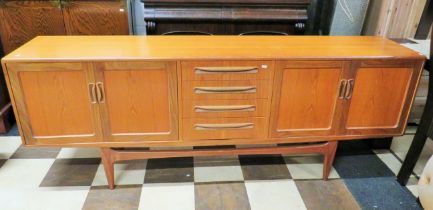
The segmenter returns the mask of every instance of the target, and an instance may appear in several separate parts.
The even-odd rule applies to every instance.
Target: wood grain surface
[[[358,68],[356,75],[356,83],[353,92],[353,97],[350,104],[347,123],[347,128],[354,128],[377,127],[385,128],[388,127],[392,128],[397,126],[399,121],[412,75],[412,69],[408,68]]]
[[[39,35],[65,35],[65,29],[63,19],[62,10],[56,7],[49,1],[4,1],[4,6],[0,6],[0,38],[2,41],[3,49],[6,54],[11,52],[30,40]]]
[[[174,62],[130,62],[128,63],[118,62],[97,63],[96,82],[102,82],[105,90],[105,101],[100,103],[104,125],[105,140],[110,141],[178,140],[178,119],[177,80],[176,67]]]
[[[41,143],[72,143],[102,141],[98,107],[91,103],[88,88],[88,83],[92,81],[93,75],[90,71],[88,65],[77,63],[58,63],[54,64],[40,63],[35,64],[12,64],[8,67],[12,69],[9,75],[14,96],[20,98],[15,106],[21,118],[19,121],[26,142]]]
[[[120,1],[74,1],[68,1],[63,11],[65,28],[68,35],[128,35],[129,33],[128,14],[124,4]]]
[[[367,59],[371,58],[382,59],[395,59],[399,58],[414,59],[426,59],[420,54],[382,37],[359,37],[353,36],[349,37],[331,36],[57,36],[55,37],[38,37],[4,58],[7,61],[40,61],[71,60],[78,61],[117,60],[169,60],[190,59],[237,60],[290,59],[305,59],[309,60],[320,59],[341,59],[345,60],[354,59]]]

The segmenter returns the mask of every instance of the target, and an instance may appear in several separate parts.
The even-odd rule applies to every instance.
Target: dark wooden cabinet
[[[65,35],[65,27],[64,27],[62,10],[54,5],[49,1],[4,1],[0,6],[0,30],[0,37],[2,41],[3,47],[6,54],[10,52],[36,36],[41,35]]]
[[[67,35],[124,35],[129,33],[127,12],[126,5],[120,1],[71,1],[63,5],[64,22],[66,29]]]
[[[232,0],[206,0],[202,1],[194,0],[142,0],[145,5],[144,11],[147,33],[151,35],[163,34],[178,31],[191,31],[204,32],[219,35],[236,35],[244,33],[259,31],[264,32],[278,32],[288,34],[304,34],[308,18],[308,9],[311,0],[250,0],[246,1]]]

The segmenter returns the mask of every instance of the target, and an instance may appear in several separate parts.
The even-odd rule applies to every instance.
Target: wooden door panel
[[[25,100],[29,118],[34,136],[55,136],[81,134],[91,134],[94,129],[92,122],[91,110],[87,94],[87,85],[85,72],[79,71],[71,71],[53,72],[23,72],[19,73],[20,81]]]
[[[177,80],[175,63],[153,62],[120,62],[120,64],[114,63],[97,64],[99,70],[97,75],[99,81],[103,82],[105,97],[105,102],[101,103],[104,111],[104,117],[106,122],[105,127],[108,139],[115,141],[127,141],[140,139],[145,140],[177,140],[177,121],[178,117],[177,106]]]
[[[65,34],[65,30],[62,12],[59,8],[54,6],[50,1],[5,1],[0,4],[0,38],[2,42],[3,49],[6,54],[14,50],[28,41],[39,35],[61,35]]]
[[[357,72],[351,101],[346,126],[348,129],[377,128],[396,128],[398,125],[412,75],[412,68],[359,68]]]
[[[400,135],[404,132],[412,103],[414,98],[421,74],[422,70],[422,62],[407,60],[389,60],[385,62],[380,60],[374,60],[370,61],[364,61],[352,62],[352,76],[350,76],[354,81],[350,100],[346,100],[345,111],[347,113],[344,120],[345,124],[341,131],[348,135],[366,135],[387,136]]]
[[[92,80],[92,72],[88,69],[86,64],[76,63],[52,63],[48,64],[42,63],[37,64],[8,64],[7,68],[12,74],[10,75],[13,93],[16,101],[17,110],[22,119],[21,124],[26,142],[32,144],[55,144],[85,142],[100,141],[102,132],[99,123],[99,116],[96,105],[91,103],[91,99],[90,92],[88,88]]]
[[[63,13],[67,35],[125,35],[129,34],[129,28],[127,12],[122,2],[123,1],[112,1],[109,0],[105,1],[71,1],[66,5]]]
[[[286,64],[278,65],[278,72],[276,75],[276,91],[274,91],[273,102],[271,114],[271,136],[278,137],[312,135],[323,135],[330,134],[335,131],[334,120],[337,106],[340,81],[343,75],[342,63],[337,63],[338,65],[331,63],[323,63],[315,64],[311,62],[313,64],[304,63],[292,66]]]

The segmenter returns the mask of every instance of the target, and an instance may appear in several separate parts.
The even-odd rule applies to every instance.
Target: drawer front
[[[269,61],[186,61],[182,63],[182,80],[249,80],[267,80],[271,79],[272,74],[274,66],[273,62]]]
[[[249,100],[183,100],[183,118],[198,118],[219,117],[223,118],[230,117],[260,117],[266,116],[268,112],[268,108],[269,104],[267,99],[253,99]]]
[[[198,100],[202,99],[206,100],[225,99],[266,99],[270,98],[270,82],[266,80],[245,80],[243,81],[187,81],[183,82],[182,89],[182,93],[183,99],[193,99]]]
[[[227,139],[251,139],[266,138],[266,133],[267,127],[266,118],[259,117],[257,118],[226,118],[204,119],[183,119],[183,134],[184,140],[205,140],[218,139],[222,140]]]

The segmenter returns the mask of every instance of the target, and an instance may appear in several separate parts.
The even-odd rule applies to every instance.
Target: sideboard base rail
[[[329,142],[309,144],[280,146],[272,147],[242,148],[216,149],[203,149],[181,150],[141,150],[137,149],[131,150],[127,150],[112,148],[100,148],[101,157],[108,183],[109,189],[114,189],[115,186],[114,181],[114,163],[119,161],[134,160],[157,158],[183,157],[214,156],[234,155],[269,154],[306,154],[315,153],[324,155],[323,180],[327,180],[334,160],[338,142],[336,141],[329,141]]]

